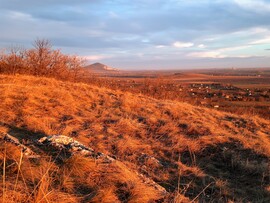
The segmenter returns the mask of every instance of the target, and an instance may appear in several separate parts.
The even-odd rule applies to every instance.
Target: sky
[[[131,70],[153,69],[171,69],[253,67],[269,67],[270,57],[270,0],[135,0],[129,1],[123,0],[17,0],[0,0],[0,50],[14,45],[29,48],[36,39],[48,39],[56,49],[60,49],[67,54],[76,54],[84,58],[90,63],[100,62],[115,68]]]

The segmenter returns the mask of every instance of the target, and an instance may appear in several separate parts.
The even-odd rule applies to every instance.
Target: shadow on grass
[[[3,126],[7,128],[8,129],[7,133],[14,137],[15,137],[20,140],[18,141],[28,140],[32,141],[33,140],[39,139],[45,136],[48,136],[44,133],[40,132],[35,132],[28,129],[24,127],[18,127],[8,124],[0,122],[0,126]]]
[[[186,195],[192,198],[198,197],[199,202],[227,202],[229,199],[237,202],[270,202],[270,192],[265,189],[270,183],[270,164],[269,159],[266,155],[259,154],[252,150],[244,148],[242,144],[236,141],[231,142],[224,143],[214,146],[209,146],[199,153],[195,154],[191,157],[190,152],[185,152],[181,157],[181,162],[190,166],[197,166],[208,175],[204,178],[194,177],[181,177],[185,182],[192,181],[192,185],[186,191]],[[209,185],[209,187],[205,186]]]

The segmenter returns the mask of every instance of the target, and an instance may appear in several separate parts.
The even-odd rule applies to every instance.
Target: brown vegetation
[[[69,80],[76,81],[82,77],[83,68],[83,60],[77,56],[65,55],[60,50],[56,50],[52,49],[52,46],[48,40],[41,40],[37,39],[34,44],[34,48],[26,50],[20,47],[11,47],[8,51],[0,53],[0,73],[15,75],[16,74],[24,74],[38,76],[42,76],[51,77],[63,80]]]
[[[21,156],[21,152],[18,147],[2,142],[0,146],[1,176],[1,197],[4,202],[150,202],[155,200],[161,202],[270,202],[269,195],[270,121],[255,116],[251,117],[235,115],[201,107],[196,107],[183,102],[160,100],[141,95],[79,83],[63,82],[48,78],[18,75],[12,76],[0,75],[0,131],[9,133],[31,148],[43,158],[32,160]],[[68,157],[59,162],[56,154],[33,147],[33,141],[43,135],[62,134],[75,138],[84,144],[96,150],[114,157],[118,160],[109,167],[79,156]],[[143,174],[165,188],[169,194],[162,196],[141,181],[136,174]]]
[[[245,83],[249,82],[250,84],[248,88],[240,88],[231,84],[232,80],[233,79],[219,76],[218,82],[214,82],[209,76],[204,75],[206,81],[200,80],[198,82],[198,77],[203,77],[200,75],[195,77],[194,74],[182,74],[177,77],[171,74],[167,75],[164,74],[160,76],[156,75],[150,76],[145,75],[146,78],[135,78],[140,76],[139,75],[127,76],[123,75],[115,76],[111,75],[110,78],[95,78],[87,81],[88,83],[97,85],[101,87],[106,87],[112,89],[126,91],[133,93],[138,93],[161,100],[171,100],[181,102],[186,102],[193,105],[211,108],[217,107],[217,110],[228,112],[240,115],[247,115],[252,116],[256,115],[265,118],[270,119],[270,90],[268,87],[270,83],[270,78],[255,78],[258,79],[264,79],[266,87],[260,87],[256,83],[253,78],[246,78]],[[236,80],[238,76],[234,76],[234,80]]]

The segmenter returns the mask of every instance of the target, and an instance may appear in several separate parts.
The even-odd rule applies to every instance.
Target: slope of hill
[[[0,153],[2,182],[1,187],[3,201],[10,202],[118,202],[188,202],[270,202],[269,168],[270,148],[270,121],[256,117],[238,116],[209,109],[194,106],[184,103],[158,100],[139,95],[118,91],[114,91],[80,83],[61,82],[53,79],[42,78],[27,76],[12,76],[0,75],[0,131],[3,135],[7,133],[17,138],[26,146],[30,148],[40,156],[39,160],[22,157],[18,146],[1,141]],[[108,165],[89,159],[80,156],[68,157],[40,149],[34,141],[42,137],[55,134],[62,134],[73,138],[96,151],[101,152],[116,159],[116,163]],[[160,194],[158,190],[143,181],[140,177],[145,177],[166,189],[167,193]]]
[[[83,68],[85,68],[85,69],[95,73],[105,73],[111,72],[115,72],[119,71],[115,68],[110,67],[101,63],[95,63],[90,65],[89,65]]]

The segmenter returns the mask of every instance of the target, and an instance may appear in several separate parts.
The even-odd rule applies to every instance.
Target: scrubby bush
[[[18,74],[25,74],[39,76],[51,77],[64,80],[71,80],[75,81],[81,78],[83,73],[82,66],[83,68],[84,60],[77,56],[68,55],[64,54],[58,49],[53,49],[51,43],[47,40],[39,40],[39,39],[34,42],[34,47],[31,49],[25,49],[18,47],[12,47],[7,51],[3,51],[0,54],[0,73],[11,74],[13,75]]]

